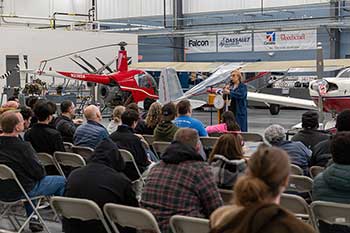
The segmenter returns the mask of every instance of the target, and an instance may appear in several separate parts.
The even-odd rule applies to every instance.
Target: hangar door
[[[6,86],[9,87],[20,87],[20,75],[18,71],[17,64],[19,64],[19,56],[17,55],[6,55],[6,72],[11,72],[9,76],[6,79]],[[24,60],[27,67],[27,56],[24,56]]]

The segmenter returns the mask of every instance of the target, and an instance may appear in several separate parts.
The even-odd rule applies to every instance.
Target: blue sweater
[[[92,121],[88,120],[87,123],[84,124],[78,127],[73,137],[73,139],[74,145],[81,146],[89,147],[93,149],[95,149],[98,143],[104,139],[109,137],[109,136],[108,132],[104,126],[94,121]]]

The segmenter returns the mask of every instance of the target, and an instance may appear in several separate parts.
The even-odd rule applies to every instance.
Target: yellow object
[[[214,94],[208,94],[208,105],[212,105],[210,106],[214,105],[214,100],[216,95]]]

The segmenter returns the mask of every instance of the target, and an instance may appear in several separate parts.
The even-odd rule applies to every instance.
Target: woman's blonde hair
[[[231,75],[235,73],[237,73],[239,77],[239,81],[242,82],[243,78],[243,74],[242,73],[239,69],[236,69],[232,71],[231,74]]]
[[[121,116],[124,111],[125,111],[125,107],[121,105],[117,106],[116,106],[113,111],[112,116],[113,121],[116,123],[120,123],[121,121]]]
[[[146,126],[150,128],[154,128],[161,120],[161,111],[162,107],[160,103],[156,102],[154,102],[150,107],[149,112],[148,110],[147,116],[145,120],[146,124]]]

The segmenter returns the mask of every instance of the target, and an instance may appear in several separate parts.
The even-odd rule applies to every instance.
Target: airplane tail
[[[27,74],[28,73],[23,71],[28,71],[27,68],[27,67],[25,63],[24,56],[23,54],[19,54],[19,64],[17,65],[20,76],[20,78],[21,82],[25,83]]]
[[[162,70],[159,81],[159,102],[163,105],[167,103],[172,101],[172,102],[176,103],[183,99],[187,99],[184,95],[179,79],[175,70],[176,69],[170,68],[166,68]],[[206,104],[206,102],[199,100],[188,99],[190,102],[193,109],[198,108]]]

